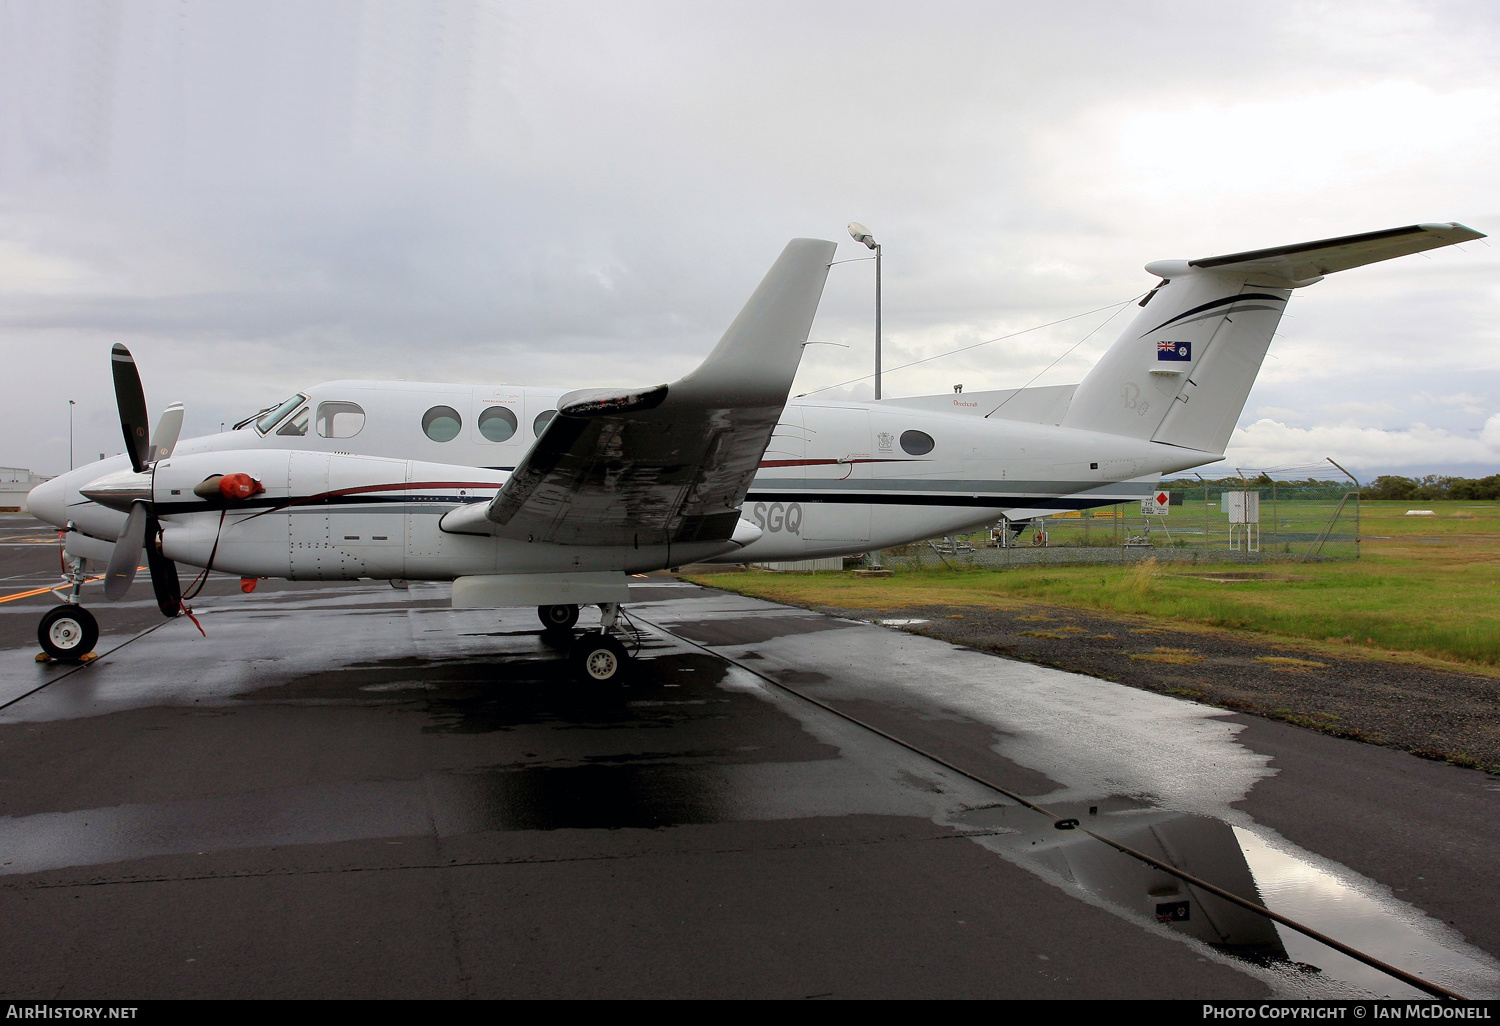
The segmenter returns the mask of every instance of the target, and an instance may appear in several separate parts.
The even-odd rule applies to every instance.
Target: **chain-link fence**
[[[1255,563],[1285,561],[1357,559],[1359,555],[1360,510],[1358,485],[1330,463],[1269,471],[1245,471],[1235,478],[1164,482],[1162,488],[1171,498],[1166,515],[1147,515],[1138,502],[1008,524],[998,523],[983,531],[959,537],[947,537],[884,550],[879,558],[884,566],[912,568],[1128,563],[1148,559],[1194,563]]]

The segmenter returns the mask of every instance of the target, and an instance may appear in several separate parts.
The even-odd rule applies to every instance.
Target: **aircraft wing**
[[[586,390],[562,396],[557,414],[484,512],[486,533],[531,541],[578,545],[649,545],[730,539],[736,529],[741,505],[787,399],[822,292],[835,247],[831,242],[800,238],[790,242],[711,354],[699,368],[676,383],[632,392]],[[458,510],[465,522],[478,520],[471,510]]]

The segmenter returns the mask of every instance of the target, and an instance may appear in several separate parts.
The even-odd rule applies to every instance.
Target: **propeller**
[[[115,343],[111,353],[114,387],[124,440],[134,475],[123,475],[134,479],[100,489],[131,500],[126,525],[116,541],[105,575],[105,597],[111,600],[122,599],[133,582],[143,547],[158,606],[165,617],[176,617],[181,610],[181,587],[175,563],[162,554],[158,543],[162,528],[152,509],[150,480],[139,477],[151,471],[154,463],[171,455],[180,434],[184,413],[183,403],[172,403],[164,412],[153,435],[147,436],[148,414],[140,377],[131,353],[123,344]]]
[[[107,567],[105,578],[105,597],[113,602],[124,597],[134,579],[146,532],[148,521],[153,519],[145,502],[137,502],[132,504],[126,524],[117,539]]]
[[[180,402],[174,402],[167,407],[158,422],[151,444],[152,462],[167,458],[172,454],[179,436],[184,416],[184,405]]]
[[[115,393],[126,449],[133,470],[138,473],[144,471],[149,463],[148,418],[144,393],[133,357],[126,346],[117,342],[112,348],[112,368]]]

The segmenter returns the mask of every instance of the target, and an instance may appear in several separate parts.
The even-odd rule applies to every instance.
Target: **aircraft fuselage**
[[[240,575],[301,579],[449,579],[475,573],[638,571],[702,560],[772,561],[857,553],[954,532],[1007,515],[1014,519],[1135,500],[1150,494],[1160,474],[1210,461],[1215,455],[1116,436],[983,415],[984,399],[955,396],[951,413],[933,396],[922,405],[790,400],[741,508],[742,520],[759,530],[749,544],[681,546],[563,546],[445,531],[442,516],[464,504],[490,500],[533,443],[565,389],[339,380],[315,386],[273,422],[181,441],[152,473],[152,496],[163,529],[163,553],[182,562],[205,565]],[[106,474],[130,469],[122,455],[65,474],[33,492],[29,507],[51,523],[73,522],[80,533],[69,551],[103,561],[126,516],[79,493]],[[248,473],[265,485],[258,509],[238,508],[221,527],[219,513],[191,490],[209,474]]]

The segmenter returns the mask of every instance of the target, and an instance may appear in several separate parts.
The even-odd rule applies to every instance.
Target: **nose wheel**
[[[54,607],[43,616],[38,627],[38,640],[44,652],[53,659],[67,661],[78,661],[93,651],[99,636],[98,624],[94,616],[81,606],[66,604]]]

